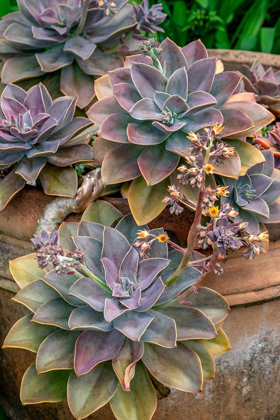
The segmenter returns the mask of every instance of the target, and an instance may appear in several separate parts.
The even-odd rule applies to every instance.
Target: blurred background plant
[[[150,0],[150,6],[153,4],[162,3],[164,12],[169,16],[162,25],[166,33],[157,35],[159,42],[166,36],[168,36],[179,45],[183,46],[199,37],[207,48],[234,49],[256,51],[271,53],[280,54],[280,0],[229,0],[225,1],[213,0]],[[138,4],[142,0],[136,0]]]

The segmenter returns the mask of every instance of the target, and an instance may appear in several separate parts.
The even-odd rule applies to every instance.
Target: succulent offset
[[[21,290],[13,299],[26,307],[32,312],[16,323],[5,340],[4,347],[24,348],[37,353],[35,363],[29,367],[24,376],[21,387],[21,399],[23,404],[60,401],[67,397],[71,413],[78,419],[83,419],[109,402],[117,420],[130,420],[134,418],[151,419],[156,409],[157,401],[155,389],[166,395],[170,392],[166,387],[171,387],[186,392],[198,392],[202,390],[203,382],[214,377],[213,357],[229,350],[228,338],[220,327],[229,310],[227,303],[219,294],[207,288],[201,288],[198,294],[192,294],[188,302],[184,302],[184,294],[202,275],[195,267],[188,267],[172,286],[166,288],[165,281],[180,263],[181,255],[177,250],[168,251],[167,243],[161,241],[165,232],[161,229],[149,231],[143,226],[145,234],[160,237],[149,245],[149,257],[142,258],[134,244],[139,229],[130,214],[120,219],[121,213],[108,203],[99,201],[87,209],[80,223],[65,223],[61,226],[57,243],[54,235],[48,239],[45,233],[42,238],[36,237],[35,242],[41,264],[45,255],[46,271],[38,267],[35,260],[36,254],[27,255],[11,262],[11,271]],[[79,247],[80,260],[74,268],[72,256],[77,254],[75,247]],[[60,263],[66,274],[57,275]],[[50,261],[56,268],[52,272]]]
[[[113,71],[96,82],[96,90],[100,100],[92,106],[88,113],[89,118],[100,126],[99,137],[94,144],[96,159],[102,162],[102,176],[105,184],[133,181],[128,189],[128,199],[132,213],[139,224],[147,223],[163,210],[164,205],[161,201],[182,156],[186,154],[188,148],[192,143],[187,134],[218,123],[224,126],[222,134],[224,142],[237,149],[229,161],[216,168],[216,172],[223,175],[236,178],[253,165],[264,161],[261,153],[243,140],[274,119],[273,115],[255,102],[254,97],[243,93],[236,93],[242,77],[234,72],[218,72],[221,67],[215,58],[208,58],[206,49],[200,41],[193,42],[181,49],[166,38],[158,48],[154,40],[143,41],[142,54],[126,58],[124,68]]]
[[[46,194],[74,197],[77,190],[77,176],[75,170],[69,166],[77,162],[87,162],[93,159],[93,148],[87,144],[91,137],[88,127],[92,125],[88,119],[83,117],[73,118],[76,106],[76,99],[71,97],[61,97],[53,101],[44,85],[39,84],[26,91],[15,85],[10,84],[4,89],[0,101],[0,168],[8,168],[6,174],[0,181],[0,211],[4,208],[13,196],[27,184],[33,185],[38,177]]]
[[[263,150],[263,154],[265,158],[265,162],[249,169],[246,175],[241,177],[237,180],[229,179],[224,179],[224,184],[228,186],[230,193],[228,197],[222,197],[222,201],[231,205],[238,213],[237,220],[250,223],[247,228],[252,233],[256,234],[260,231],[261,227],[260,223],[280,223],[280,171],[274,169],[274,157],[271,150]]]
[[[254,139],[256,143],[260,146],[261,149],[265,150],[269,149],[273,152],[275,163],[275,167],[276,169],[280,169],[280,122],[275,122],[277,123],[273,126],[272,130],[268,131],[268,136],[264,136],[260,134],[257,133]]]
[[[280,117],[280,70],[274,73],[274,72],[270,66],[266,71],[262,64],[257,60],[255,60],[250,68],[246,65],[242,65],[242,72],[244,75],[244,86],[247,91],[256,94],[257,101],[262,104],[270,110],[276,117]]]
[[[130,48],[134,49],[137,44],[138,33],[142,30],[154,32],[160,29],[156,26],[163,21],[166,15],[161,12],[162,5],[154,6],[150,9],[146,0],[139,6],[128,5],[128,0],[18,0],[19,12],[11,13],[3,18],[0,24],[0,57],[5,62],[2,71],[2,83],[17,82],[32,78],[52,76],[46,79],[50,85],[60,85],[60,89],[64,94],[78,97],[78,107],[83,108],[89,104],[95,95],[93,83],[94,76],[105,75],[108,71],[122,66],[122,60],[118,52],[127,54]]]

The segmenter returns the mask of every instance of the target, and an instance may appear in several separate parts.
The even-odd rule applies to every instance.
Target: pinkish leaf
[[[216,58],[206,58],[195,62],[189,67],[187,71],[188,79],[189,93],[197,91],[201,91],[210,92],[214,80],[216,69]]]

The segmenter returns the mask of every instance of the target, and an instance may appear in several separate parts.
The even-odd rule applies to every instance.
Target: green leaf
[[[7,336],[3,344],[3,348],[20,348],[28,350],[36,353],[40,345],[44,339],[57,328],[51,326],[39,325],[31,322],[33,314],[22,318],[14,324]]]
[[[58,245],[62,247],[64,249],[73,252],[76,248],[76,247],[72,239],[72,237],[77,236],[78,227],[78,223],[74,222],[64,222],[60,225],[59,232],[58,241]]]
[[[12,299],[13,300],[24,305],[33,312],[36,312],[39,307],[45,302],[51,299],[59,297],[58,293],[53,289],[40,280],[35,280],[27,285],[15,295]]]
[[[78,337],[81,333],[81,331],[77,332],[61,330],[57,330],[51,334],[43,341],[38,350],[36,361],[36,368],[38,373],[43,373],[54,370],[74,369],[74,355],[75,343]]]
[[[147,368],[157,380],[167,386],[186,392],[191,392],[196,393],[202,390],[202,385],[203,381],[202,374],[202,369],[200,360],[196,353],[185,347],[182,343],[178,342],[178,346],[175,348],[164,348],[156,345],[145,343],[145,351],[142,359]]]
[[[111,409],[117,420],[151,420],[156,409],[157,405],[157,400],[154,388],[146,370],[142,363],[140,361],[136,366],[135,376],[131,383],[131,391],[127,392],[123,390],[120,384],[118,385],[116,393],[110,402]]]
[[[214,361],[209,350],[207,348],[202,342],[189,340],[188,341],[182,342],[182,344],[194,351],[198,356],[201,362],[202,366],[203,376],[203,380],[205,381],[213,379],[215,376],[215,366]]]
[[[72,168],[61,168],[48,164],[47,164],[40,173],[39,177],[45,194],[50,195],[60,196],[73,198],[76,195],[78,182],[77,177],[76,171]]]
[[[118,384],[118,380],[111,366],[111,362],[106,362],[98,365],[89,373],[78,378],[77,377],[74,372],[70,376],[68,384],[68,402],[71,412],[75,418],[79,420],[85,418],[106,404],[112,397],[115,393]]]
[[[187,10],[187,5],[185,1],[178,1],[178,0],[173,3],[173,18],[177,25],[183,26],[185,24],[187,16],[186,14]],[[200,0],[198,1],[206,2],[209,0]]]
[[[68,320],[70,315],[74,308],[74,307],[70,305],[63,299],[59,297],[59,298],[52,299],[44,303],[36,312],[33,317],[32,321],[40,324],[47,325],[52,325],[64,329],[69,329],[68,324]]]
[[[85,211],[82,216],[81,221],[86,222],[90,222],[99,223],[105,226],[109,226],[120,217],[122,216],[122,213],[118,210],[111,204],[105,201],[101,200],[97,200],[97,201],[91,204]]]
[[[191,300],[192,304],[191,306],[200,309],[203,313],[209,317],[214,324],[222,321],[228,316],[230,309],[228,304],[225,298],[218,293],[211,289],[204,287],[200,287],[198,295],[192,294]],[[180,297],[181,301],[185,299],[183,295]]]
[[[249,143],[242,140],[236,139],[223,139],[224,142],[235,148],[238,153],[241,160],[241,169],[240,176],[241,176],[245,175],[250,168],[255,165],[264,162],[264,157],[260,151]]]
[[[274,44],[276,32],[276,27],[271,28],[267,27],[262,27],[260,31],[260,39],[261,51],[265,53],[271,53]]]
[[[43,403],[44,402],[59,402],[66,398],[67,392],[67,383],[69,376],[71,372],[67,371],[54,371],[45,373],[38,375],[36,369],[35,364],[32,364],[27,370],[24,375],[22,381],[20,395],[21,401],[23,405]]]
[[[7,176],[0,180],[0,211],[2,211],[13,197],[25,186],[26,182],[20,175],[15,174],[15,168],[14,170],[10,172]]]
[[[142,225],[148,223],[158,216],[164,209],[166,205],[162,202],[163,198],[167,195],[167,189],[170,182],[169,177],[157,184],[153,186],[148,187],[144,178],[141,176],[133,181],[129,189],[128,198],[129,205],[132,213],[135,220],[138,225]]]
[[[201,7],[206,8],[208,7],[208,0],[196,0],[196,4],[197,2]]]
[[[224,331],[220,328],[218,331],[218,336],[213,339],[209,340],[201,340],[201,343],[205,345],[208,349],[212,355],[214,357],[219,356],[225,353],[231,349],[230,345],[229,340]]]
[[[45,275],[45,271],[40,268],[39,267],[36,260],[36,252],[28,255],[9,261],[10,266],[10,270],[12,275],[14,279],[21,289],[30,283],[41,278]]]

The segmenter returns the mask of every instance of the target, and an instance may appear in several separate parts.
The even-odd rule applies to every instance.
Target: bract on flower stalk
[[[153,6],[149,10],[148,1],[144,0],[139,6],[127,4],[129,0],[17,0],[20,11],[5,15],[0,24],[0,58],[5,61],[1,75],[3,84],[19,82],[24,83],[27,78],[30,87],[30,79],[39,77],[43,80],[47,80],[52,89],[56,87],[64,94],[78,97],[78,106],[83,109],[91,102],[95,95],[95,91],[93,86],[94,78],[105,74],[110,70],[122,67],[123,63],[120,54],[127,55],[131,49],[136,51],[140,31],[155,32],[162,31],[158,26],[166,17],[160,4]]]
[[[83,117],[74,118],[76,106],[76,99],[72,97],[62,97],[52,100],[46,87],[41,84],[36,85],[27,91],[15,85],[9,84],[3,91],[0,100],[0,168],[9,168],[6,174],[0,181],[0,211],[4,208],[14,195],[24,187],[26,183],[34,185],[38,176],[46,194],[68,197],[74,197],[77,191],[78,183],[76,171],[70,165],[81,162],[90,162],[93,158],[93,149],[88,144],[92,136],[91,121]]]
[[[147,226],[138,227],[130,214],[120,218],[120,212],[107,202],[99,201],[87,209],[80,223],[62,224],[58,234],[58,242],[42,233],[42,239],[35,237],[38,253],[51,251],[51,247],[61,247],[60,257],[66,264],[70,257],[78,263],[82,251],[84,259],[83,263],[72,267],[68,275],[51,269],[51,262],[56,268],[56,261],[51,261],[46,272],[38,267],[33,254],[11,261],[11,271],[21,290],[13,299],[28,308],[31,312],[15,324],[5,340],[4,347],[23,348],[36,353],[36,362],[30,366],[24,375],[21,386],[21,400],[23,404],[34,404],[42,402],[58,402],[67,397],[70,411],[77,420],[85,418],[109,402],[115,417],[119,420],[130,420],[136,418],[151,419],[156,409],[157,403],[155,383],[169,395],[168,387],[191,393],[201,392],[204,382],[213,378],[215,374],[211,344],[221,354],[229,350],[229,342],[220,325],[230,312],[227,302],[217,293],[208,288],[192,288],[204,274],[195,267],[186,267],[179,280],[169,287],[165,286],[167,279],[175,272],[178,262],[183,257],[177,249],[169,250],[167,236],[162,228],[150,231]],[[143,259],[134,245],[137,240],[145,241],[148,237],[155,239],[149,248],[149,258]],[[189,289],[194,292],[186,304],[185,296]],[[27,266],[31,277],[20,275]],[[93,206],[98,206],[100,212],[91,212]],[[211,261],[205,265],[210,269]],[[29,338],[23,342],[23,335]]]
[[[215,173],[236,178],[250,167],[263,161],[261,153],[244,139],[274,119],[273,115],[256,102],[253,96],[248,99],[248,94],[236,93],[241,80],[241,75],[234,72],[216,72],[216,58],[208,58],[206,47],[198,40],[180,48],[169,39],[165,39],[161,44],[155,47],[156,43],[151,41],[145,43],[142,48],[143,54],[126,58],[124,68],[115,70],[96,82],[97,96],[101,99],[88,110],[88,117],[100,126],[99,136],[94,143],[96,159],[102,163],[102,178],[107,185],[121,182],[132,181],[128,191],[128,200],[132,212],[138,224],[147,223],[156,217],[164,208],[163,200],[168,186],[174,184],[174,179],[181,157],[185,156],[189,146],[198,147],[187,135],[196,140],[198,130],[211,127],[211,132],[205,132],[199,137],[213,135],[217,137],[221,150],[217,148],[209,163],[215,167]]]

